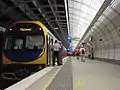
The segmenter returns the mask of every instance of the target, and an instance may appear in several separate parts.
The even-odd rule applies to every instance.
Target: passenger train
[[[42,23],[38,21],[20,21],[13,24],[6,30],[5,35],[3,47],[2,54],[3,65],[5,68],[4,73],[2,74],[4,78],[7,78],[8,74],[14,75],[14,77],[22,77],[37,71],[49,65],[52,60],[52,53],[51,46],[56,39],[57,41],[57,39]],[[65,46],[61,52],[62,53],[65,55],[64,53],[66,53]]]

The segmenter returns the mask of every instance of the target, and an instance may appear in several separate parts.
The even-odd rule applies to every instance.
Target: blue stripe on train
[[[16,62],[28,62],[33,61],[39,58],[39,56],[42,51],[27,51],[29,52],[21,51],[6,51],[8,52],[4,52],[5,56],[9,59]]]

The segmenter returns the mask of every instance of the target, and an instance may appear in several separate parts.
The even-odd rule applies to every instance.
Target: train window
[[[11,41],[12,43],[12,38],[8,36],[6,39],[5,46],[5,50],[11,50],[12,45]]]
[[[29,50],[39,49],[43,48],[44,43],[44,39],[43,35],[32,35],[30,36],[31,35],[27,36],[26,41],[26,48]]]
[[[19,50],[23,48],[23,38],[11,38],[9,35],[6,39],[5,46],[5,50]]]
[[[22,49],[23,47],[23,39],[17,38],[19,39],[15,39],[14,44],[14,50]]]

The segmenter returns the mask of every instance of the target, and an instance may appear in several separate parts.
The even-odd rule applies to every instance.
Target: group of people
[[[62,60],[60,54],[60,53],[62,50],[62,44],[60,44],[56,39],[54,43],[52,46],[53,55],[52,62],[52,66],[55,66],[56,59],[57,59],[57,63],[59,66],[62,65]],[[84,62],[85,62],[84,58],[86,50],[82,45],[80,48],[79,46],[76,50],[75,48],[75,56],[76,54],[78,61],[81,55],[81,61]]]
[[[81,61],[85,62],[84,56],[85,56],[86,49],[82,46],[83,47],[78,47],[75,51],[75,56],[76,54],[78,61],[80,56],[81,56]]]

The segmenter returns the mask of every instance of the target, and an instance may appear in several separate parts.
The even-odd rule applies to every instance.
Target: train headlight
[[[39,30],[42,30],[40,27]]]
[[[11,31],[12,31],[11,27],[10,30]]]

